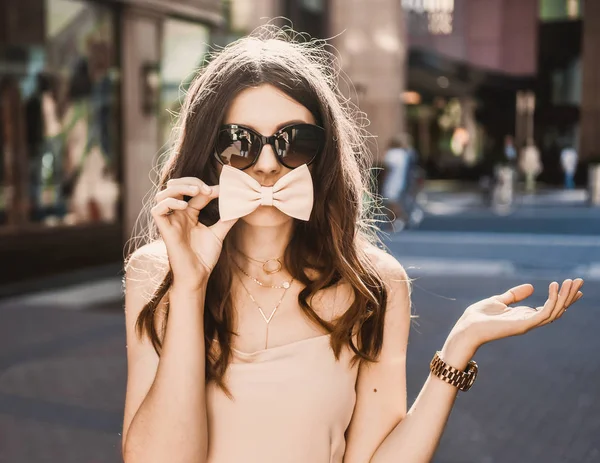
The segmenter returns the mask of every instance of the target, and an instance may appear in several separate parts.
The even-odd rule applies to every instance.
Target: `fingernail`
[[[180,205],[183,206],[187,207],[188,203],[185,201],[179,201]]]
[[[198,193],[199,189],[197,186],[191,186],[189,189],[190,192],[194,193]]]
[[[210,194],[212,192],[212,188],[207,185],[203,185],[203,191],[208,194]]]

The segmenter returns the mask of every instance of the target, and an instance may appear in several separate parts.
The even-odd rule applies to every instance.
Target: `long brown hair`
[[[369,192],[371,158],[365,142],[366,134],[357,117],[358,111],[341,93],[337,84],[338,75],[334,55],[326,50],[326,44],[321,41],[297,42],[287,31],[268,25],[220,50],[197,74],[191,84],[180,113],[175,142],[161,170],[157,188],[161,190],[169,179],[190,176],[199,178],[210,185],[218,183],[218,170],[212,154],[217,131],[231,102],[241,90],[265,84],[272,85],[306,107],[326,132],[326,144],[322,153],[311,166],[316,200],[309,222],[296,222],[291,241],[285,253],[285,265],[293,277],[306,287],[298,295],[298,303],[306,316],[331,334],[331,344],[337,359],[343,346],[348,345],[355,354],[354,360],[374,361],[381,351],[387,294],[383,281],[365,250],[376,239],[370,219],[373,199]],[[229,257],[232,250],[231,237],[235,227],[226,239],[218,262],[209,279],[206,292],[204,318],[206,353],[206,381],[213,380],[226,390],[223,378],[231,356],[231,341],[233,333],[233,303],[231,295],[232,274]],[[157,307],[171,286],[173,275],[169,270],[137,319],[138,336],[147,335],[160,355],[165,324],[157,323]],[[348,284],[354,295],[351,306],[333,322],[321,319],[311,306],[312,296],[341,282]],[[218,207],[213,201],[199,215],[200,222],[209,226],[218,220]],[[153,222],[149,219],[150,237],[159,238]],[[218,341],[219,349],[212,350],[213,339]]]

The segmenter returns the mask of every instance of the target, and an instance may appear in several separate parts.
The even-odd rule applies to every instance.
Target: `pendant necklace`
[[[270,323],[281,304],[289,288],[285,288],[283,293],[281,297],[274,308],[268,318],[259,304],[252,295],[242,280],[238,275],[240,282],[251,300],[257,307],[266,324],[266,332],[265,345],[264,349],[266,350],[268,346],[269,326]],[[293,282],[293,278],[290,283],[290,287]]]
[[[231,259],[237,268],[247,277],[257,284],[262,287],[266,287],[276,289],[287,289],[291,286],[291,282],[293,279],[289,281],[284,281],[279,285],[269,285],[260,281],[246,272],[235,260],[236,259]]]
[[[265,273],[269,275],[277,273],[281,270],[283,266],[281,261],[281,257],[277,258],[269,259],[265,260],[265,261],[253,258],[243,253],[239,249],[235,248],[236,251],[244,257],[249,260],[262,264],[262,268]]]

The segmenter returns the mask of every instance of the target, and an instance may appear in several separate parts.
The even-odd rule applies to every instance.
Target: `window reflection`
[[[118,73],[116,68],[113,17],[111,9],[90,3],[66,0],[47,0],[46,5],[46,36],[44,46],[22,46],[16,37],[13,42],[0,45],[0,152],[2,169],[0,173],[0,225],[22,226],[32,222],[47,225],[67,225],[97,221],[114,222],[117,217],[117,208],[120,188],[117,179],[117,85]]]

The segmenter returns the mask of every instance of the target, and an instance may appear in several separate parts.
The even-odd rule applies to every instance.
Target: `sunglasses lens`
[[[306,124],[300,124],[284,128],[281,134],[276,140],[277,154],[284,165],[289,168],[295,168],[305,164],[309,164],[323,149],[325,138],[324,130],[318,126]]]
[[[216,148],[216,155],[222,163],[240,169],[244,169],[251,165],[258,154],[258,143],[254,134],[242,128],[236,127],[229,127],[220,131],[217,139]]]

